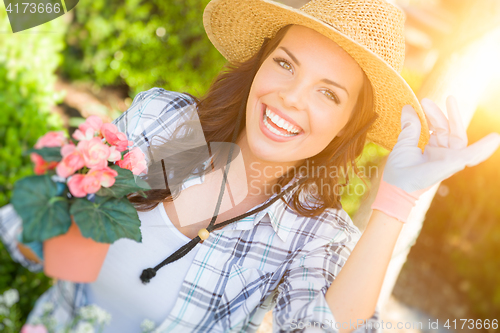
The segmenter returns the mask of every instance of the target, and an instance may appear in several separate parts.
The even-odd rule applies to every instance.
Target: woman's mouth
[[[262,123],[267,130],[276,136],[283,138],[289,138],[294,137],[298,135],[302,132],[301,128],[295,125],[284,119],[277,114],[271,110],[265,105],[263,105]]]

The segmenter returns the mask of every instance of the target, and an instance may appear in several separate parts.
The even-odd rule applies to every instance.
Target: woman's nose
[[[279,92],[279,96],[282,100],[284,105],[289,108],[294,108],[298,110],[304,110],[306,105],[307,93],[305,85],[298,82],[291,82],[286,86],[282,87],[282,88]]]

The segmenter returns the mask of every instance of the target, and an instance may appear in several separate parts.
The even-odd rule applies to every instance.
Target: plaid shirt
[[[324,296],[328,288],[343,266],[361,235],[358,229],[344,210],[328,209],[317,217],[302,217],[289,208],[279,199],[271,206],[253,215],[214,231],[203,243],[188,271],[172,311],[155,332],[255,332],[268,311],[273,310],[273,332],[299,332],[306,331],[338,332],[334,325],[335,320]],[[154,88],[137,95],[129,109],[113,122],[146,154],[152,137],[170,132],[196,108],[194,102],[189,96],[159,88]],[[38,301],[28,320],[31,321],[40,315],[41,305],[48,300],[55,304],[54,316],[60,323],[69,322],[75,309],[88,304],[84,284],[58,280]],[[42,266],[26,260],[17,249],[17,235],[21,229],[21,221],[11,206],[7,205],[0,212],[0,236],[14,259],[33,271],[41,270]],[[359,327],[355,332],[382,332],[378,329],[370,328],[371,323],[378,327],[379,314],[378,307],[367,324]],[[303,329],[309,324],[321,325],[321,329]]]

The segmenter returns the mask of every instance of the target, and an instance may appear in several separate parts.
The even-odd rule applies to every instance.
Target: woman
[[[214,0],[206,7],[204,20],[207,33],[213,43],[233,65],[216,80],[205,97],[199,100],[191,96],[155,88],[137,95],[130,109],[114,122],[147,154],[151,167],[147,177],[154,188],[147,197],[131,196],[139,212],[143,242],[139,244],[124,238],[112,245],[97,281],[86,285],[60,281],[40,298],[28,321],[36,320],[45,302],[55,303],[54,315],[61,324],[70,320],[74,311],[84,304],[97,304],[114,315],[107,332],[137,332],[141,321],[147,317],[159,325],[157,332],[239,332],[256,331],[266,311],[273,310],[273,331],[299,331],[310,323],[316,323],[314,330],[330,332],[373,331],[364,321],[378,319],[376,302],[396,240],[418,196],[429,187],[468,165],[474,165],[490,156],[500,143],[500,135],[492,135],[467,148],[467,139],[453,98],[448,103],[449,121],[431,101],[422,101],[427,119],[413,94],[398,73],[403,61],[402,15],[395,7],[380,0],[333,1],[314,0],[298,10],[265,0]],[[338,190],[339,178],[330,170],[350,165],[361,152],[366,138],[391,150],[369,224],[362,236],[340,205]],[[211,154],[198,154],[196,137],[174,135],[186,124],[195,129],[198,120]],[[8,244],[14,258],[22,259],[12,240]],[[220,142],[238,144],[211,150]],[[4,222],[13,232],[18,232],[14,222]],[[162,137],[168,142],[155,144],[157,137]],[[158,174],[167,183],[156,182]],[[433,131],[429,141],[428,125]]]

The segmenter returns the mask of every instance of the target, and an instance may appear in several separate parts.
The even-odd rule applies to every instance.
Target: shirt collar
[[[257,213],[225,226],[223,229],[228,231],[233,230],[250,230],[261,221],[266,222],[270,222],[273,229],[280,239],[285,242],[294,222],[300,217],[285,204],[282,199],[278,199],[268,207]],[[196,184],[200,184],[204,181],[204,177],[203,173],[200,177],[195,176],[188,178],[182,186],[183,189]],[[300,179],[304,177],[302,174],[298,174],[282,188],[282,192],[294,184]],[[268,200],[250,209],[249,211],[256,209],[266,204],[279,194],[273,194]],[[295,189],[283,196],[283,199],[288,202],[293,195]],[[207,168],[210,161],[210,159],[203,163],[204,168]]]
[[[230,224],[223,228],[226,230],[250,230],[258,223],[262,221],[265,222],[270,222],[273,229],[280,239],[285,242],[293,224],[300,216],[289,208],[287,206],[282,199],[279,199],[268,207],[257,213]],[[304,176],[300,175],[296,175],[291,181],[282,188],[282,192],[294,184]],[[249,211],[256,209],[266,204],[279,194],[273,194],[268,200],[250,209]],[[293,190],[282,197],[288,202],[296,190]]]

